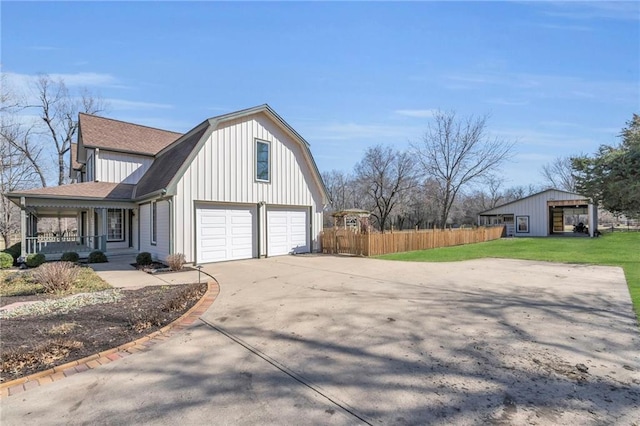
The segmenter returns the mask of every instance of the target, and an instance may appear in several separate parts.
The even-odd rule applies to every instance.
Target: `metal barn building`
[[[539,237],[555,235],[561,235],[567,232],[565,228],[565,217],[571,215],[587,215],[588,217],[585,223],[589,236],[593,237],[597,229],[597,206],[588,198],[579,194],[553,189],[549,189],[509,203],[508,203],[480,213],[478,217],[478,225],[484,225],[505,224],[507,236],[524,237]]]

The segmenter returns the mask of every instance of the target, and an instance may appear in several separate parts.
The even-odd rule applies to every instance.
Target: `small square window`
[[[270,182],[270,146],[269,142],[256,140],[256,180],[266,182]]]

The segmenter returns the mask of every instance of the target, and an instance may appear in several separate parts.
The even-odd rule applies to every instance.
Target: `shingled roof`
[[[80,164],[77,160],[77,143],[71,143],[69,151],[70,155],[70,160],[69,177],[73,178],[75,175],[74,171],[83,169],[82,168],[82,164]]]
[[[134,196],[139,198],[165,188],[169,184],[196,146],[210,126],[208,121],[205,121],[183,139],[157,157],[149,169],[137,184]]]
[[[162,191],[169,191],[184,169],[197,153],[200,146],[206,141],[208,132],[215,130],[221,123],[258,113],[264,113],[282,125],[283,129],[299,142],[306,153],[320,185],[327,193],[309,149],[309,144],[277,114],[267,104],[258,106],[207,119],[184,135],[177,133],[81,113],[79,117],[81,142],[86,147],[98,148],[154,156],[154,161],[136,185],[101,182],[88,182],[16,192],[7,194],[13,201],[20,196],[31,197],[76,198],[118,200],[140,200]],[[75,157],[77,147],[72,147],[71,166],[78,169],[82,166]]]
[[[81,113],[79,119],[80,132],[82,136],[82,144],[86,147],[98,148],[149,155],[155,155],[179,138],[182,134],[107,118]]]
[[[131,184],[100,182],[85,182],[78,183],[19,191],[12,192],[8,194],[11,197],[18,197],[22,196],[31,197],[48,197],[52,196],[79,199],[118,200],[131,200],[135,185]]]

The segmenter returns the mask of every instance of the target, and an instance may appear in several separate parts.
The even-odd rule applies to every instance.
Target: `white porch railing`
[[[26,237],[26,253],[31,254],[40,253],[44,254],[61,253],[72,251],[77,252],[83,252],[97,250],[106,251],[106,235],[99,235],[97,236],[48,236]]]

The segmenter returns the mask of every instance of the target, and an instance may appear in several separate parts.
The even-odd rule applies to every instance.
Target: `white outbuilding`
[[[588,197],[578,194],[555,189],[549,189],[544,191],[516,200],[480,213],[478,219],[478,225],[492,225],[505,224],[507,236],[524,237],[539,237],[557,235],[568,233],[574,234],[572,227],[581,223],[585,226],[577,229],[584,229],[584,233],[592,237],[597,233],[597,204],[593,203]],[[580,223],[568,224],[571,220],[576,221],[575,217]]]

